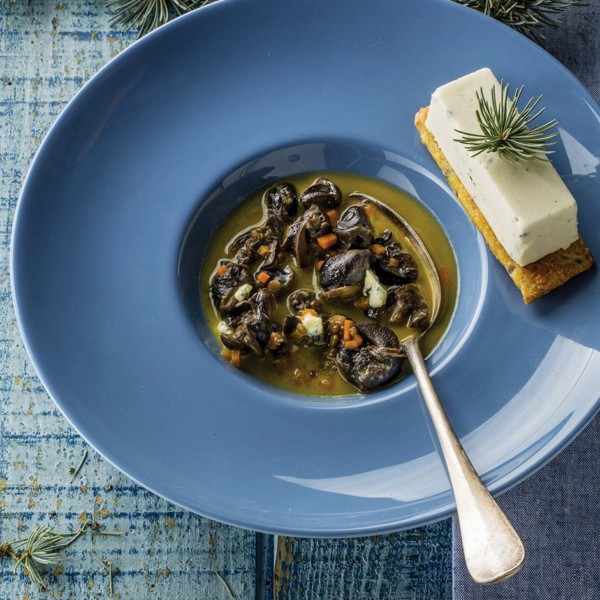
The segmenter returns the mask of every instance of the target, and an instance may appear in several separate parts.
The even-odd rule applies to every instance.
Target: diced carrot
[[[302,311],[302,316],[309,314],[315,316],[318,314],[316,310],[311,308],[307,308]]]
[[[352,339],[351,330],[351,329],[353,325],[353,321],[349,319],[345,319],[344,322],[344,332],[343,337],[345,341],[348,341]]]
[[[337,211],[335,209],[331,209],[326,213],[332,225],[338,224],[337,223],[339,219]]]
[[[238,367],[240,366],[241,358],[241,351],[238,349],[234,350],[233,349],[231,353],[231,357],[230,361],[231,363],[234,367]]]
[[[231,350],[228,348],[223,348],[223,350],[221,352],[221,356],[225,359],[229,361],[231,360]]]
[[[380,255],[385,253],[385,248],[383,245],[379,244],[374,244],[370,247],[370,251],[376,254]]]
[[[273,350],[277,348],[278,342],[278,336],[276,332],[272,332],[268,341],[267,346],[268,349]]]
[[[363,338],[359,335],[357,333],[354,339],[348,340],[344,342],[347,349],[355,349],[361,346],[363,342]]]
[[[223,265],[218,268],[217,273],[218,275],[222,275],[226,273],[228,270],[228,268],[224,265]]]
[[[317,270],[320,271],[320,270],[323,265],[325,261],[323,260],[318,260],[315,265]]]
[[[271,278],[271,276],[265,272],[260,272],[257,277],[257,280],[264,285],[266,285]]]
[[[390,267],[395,268],[399,266],[400,262],[397,258],[391,257],[393,258],[390,258],[388,263]]]
[[[337,234],[330,233],[317,238],[317,242],[319,246],[323,249],[329,248],[333,246],[337,243],[338,239]]]

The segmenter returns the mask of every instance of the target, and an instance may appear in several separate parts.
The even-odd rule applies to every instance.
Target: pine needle
[[[585,5],[582,0],[455,0],[456,2],[477,10],[511,27],[535,41],[539,42],[546,38],[540,30],[545,26],[558,27],[563,23],[556,17],[571,7]]]
[[[235,600],[235,595],[230,585],[229,584],[221,574],[220,572],[215,569],[212,569],[212,573],[216,576],[223,585],[225,588],[228,594],[231,599]]]
[[[501,85],[500,99],[497,98],[495,87],[491,89],[490,100],[486,97],[482,88],[476,93],[478,104],[476,115],[480,128],[480,132],[455,131],[463,136],[454,140],[464,144],[474,157],[486,152],[496,153],[503,159],[516,164],[530,160],[547,160],[547,155],[553,152],[550,148],[556,143],[552,141],[558,134],[548,132],[559,124],[555,119],[534,127],[533,122],[544,112],[544,108],[536,110],[542,96],[530,99],[519,114],[517,106],[524,89],[523,85],[517,89],[511,102],[509,95],[509,86]]]
[[[99,558],[92,552],[89,549],[88,552],[96,562],[98,562],[103,568],[109,580],[109,584],[108,593],[109,598],[113,598],[113,580],[114,574],[113,565],[112,561],[107,560],[103,560]]]
[[[74,469],[72,468],[68,470],[72,473],[71,482],[72,483],[73,483],[86,461],[88,457],[88,450],[86,449],[84,453],[78,466]]]

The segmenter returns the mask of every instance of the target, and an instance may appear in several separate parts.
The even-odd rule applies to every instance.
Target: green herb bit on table
[[[504,86],[501,81],[500,97],[498,100],[495,87],[491,87],[490,100],[486,96],[482,88],[476,94],[478,105],[476,115],[481,131],[477,133],[454,130],[463,136],[454,140],[465,145],[474,157],[486,152],[496,153],[503,159],[516,164],[530,160],[547,160],[547,155],[553,152],[550,147],[556,143],[552,141],[558,134],[548,132],[559,124],[556,120],[532,127],[532,123],[545,111],[544,107],[534,112],[542,97],[530,99],[520,113],[517,106],[525,86],[518,87],[512,100],[509,97],[509,85]]]

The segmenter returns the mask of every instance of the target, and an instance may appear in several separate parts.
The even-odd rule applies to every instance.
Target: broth
[[[221,338],[222,318],[210,293],[210,284],[220,265],[229,264],[234,254],[234,242],[244,231],[248,232],[266,219],[263,203],[264,194],[278,183],[290,183],[297,189],[299,195],[319,177],[324,177],[334,182],[342,193],[343,201],[336,210],[339,215],[350,206],[358,202],[347,195],[357,191],[377,198],[399,214],[409,223],[426,245],[438,271],[442,286],[441,307],[436,321],[420,342],[424,356],[431,353],[450,323],[457,297],[458,274],[453,250],[441,226],[424,206],[404,192],[381,181],[346,173],[324,173],[320,172],[291,177],[271,184],[251,195],[232,211],[227,220],[221,224],[210,243],[203,260],[200,276],[200,296],[208,324],[217,339]],[[284,360],[275,360],[267,351],[264,356],[242,356],[239,367],[244,371],[279,388],[308,395],[327,396],[355,394],[359,391],[339,374],[334,364],[324,364],[322,347],[308,347],[291,343],[295,349],[287,353]],[[369,212],[369,219],[375,238],[388,230],[414,258],[419,268],[415,283],[427,304],[431,303],[431,289],[418,255],[391,220],[382,213]],[[287,299],[291,292],[303,288],[319,291],[317,267],[312,263],[300,269],[290,257],[286,262],[292,267],[294,278],[292,288],[279,297],[271,319],[281,324],[290,312]],[[323,312],[331,315],[342,314],[358,324],[370,321],[364,310],[354,305],[352,301],[322,300]],[[403,324],[388,325],[401,340],[414,330]],[[406,360],[396,381],[405,375],[410,369]]]

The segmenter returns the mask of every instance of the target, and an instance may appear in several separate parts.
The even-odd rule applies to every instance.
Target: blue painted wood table
[[[0,5],[0,237],[0,543],[24,537],[38,524],[54,526],[60,531],[75,530],[87,519],[100,523],[106,530],[124,531],[124,537],[85,536],[65,551],[62,565],[44,571],[48,591],[43,592],[6,558],[0,561],[0,600],[28,599],[49,597],[80,600],[109,597],[109,576],[90,553],[102,560],[110,560],[114,567],[114,598],[168,600],[281,598],[394,599],[442,600],[450,597],[450,527],[448,521],[387,537],[345,540],[306,540],[270,537],[216,523],[182,510],[138,487],[89,449],[89,457],[74,480],[71,473],[86,452],[86,444],[63,419],[35,376],[19,335],[11,303],[8,257],[12,220],[19,189],[31,159],[44,134],[73,94],[104,64],[134,40],[136,35],[109,24],[110,14],[99,0],[32,0]]]

